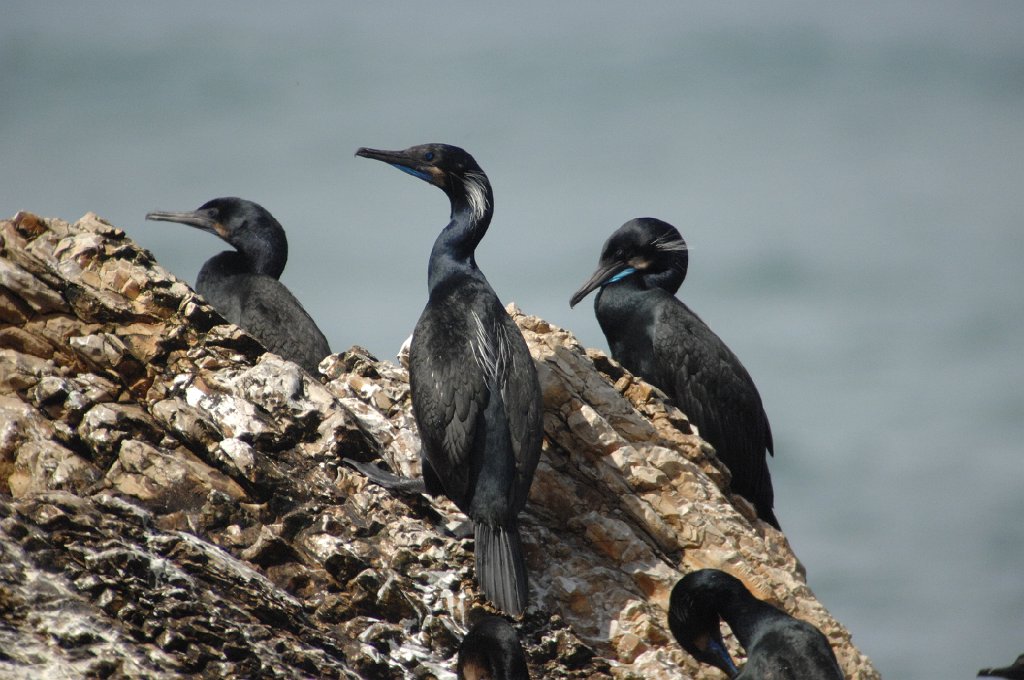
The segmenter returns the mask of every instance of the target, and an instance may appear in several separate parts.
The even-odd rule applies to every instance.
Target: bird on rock
[[[529,673],[524,651],[514,628],[503,618],[491,615],[485,615],[473,626],[461,643],[458,654],[457,669],[458,680],[529,680]]]
[[[694,422],[703,438],[712,445],[732,476],[732,490],[753,503],[760,518],[778,528],[779,524],[773,510],[774,496],[766,454],[774,453],[770,426],[758,391],[745,367],[723,341],[686,305],[674,296],[685,279],[688,263],[687,244],[674,226],[652,217],[629,220],[609,237],[604,245],[596,271],[571,298],[570,306],[574,306],[593,290],[600,288],[595,300],[595,313],[615,359],[631,372],[659,388]]]
[[[475,260],[475,251],[490,223],[493,212],[493,195],[489,180],[474,158],[461,148],[443,144],[426,144],[397,152],[360,148],[356,155],[383,161],[444,191],[451,203],[450,220],[434,242],[428,265],[428,301],[414,329],[410,348],[409,365],[412,406],[422,441],[423,482],[429,494],[445,493],[474,524],[476,575],[485,596],[501,610],[518,616],[528,604],[528,579],[519,533],[518,514],[524,508],[539,456],[543,432],[541,394],[536,369],[523,336],[505,310]]]
[[[313,375],[318,375],[318,363],[331,352],[327,339],[297,299],[279,279],[287,261],[288,247],[284,229],[269,211],[254,202],[234,197],[212,199],[192,212],[149,212],[145,219],[186,224],[217,236],[234,247],[211,258],[204,264],[196,280],[196,290],[227,320],[239,326],[263,345],[268,350],[296,363]]]
[[[797,619],[752,595],[739,579],[717,569],[704,569],[685,575],[672,590],[668,617],[669,627],[679,644],[698,661],[715,666],[737,680],[843,680],[844,675],[825,636],[811,624]],[[748,660],[742,669],[738,669],[725,647],[720,630],[720,620],[724,620],[746,652]]]

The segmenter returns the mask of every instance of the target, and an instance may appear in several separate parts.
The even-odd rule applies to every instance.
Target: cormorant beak
[[[378,160],[389,164],[411,175],[437,186],[442,186],[443,179],[441,170],[433,166],[423,164],[420,159],[413,157],[405,151],[392,151],[373,149],[363,147],[356,150],[356,156]]]
[[[147,220],[176,222],[194,227],[212,234],[226,240],[228,236],[228,231],[217,219],[217,211],[210,209],[180,212],[165,212],[155,211],[149,213],[145,216]]]
[[[734,678],[738,674],[739,670],[733,661],[720,636],[716,639],[709,640],[707,652],[713,655],[718,661],[715,665],[728,674],[730,678]]]
[[[617,275],[631,268],[631,263],[615,260],[607,262],[602,261],[599,265],[597,269],[586,283],[578,290],[573,295],[570,300],[571,309],[591,292],[606,283]]]

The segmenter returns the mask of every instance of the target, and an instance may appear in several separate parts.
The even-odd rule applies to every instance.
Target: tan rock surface
[[[90,213],[74,225],[21,212],[0,230],[0,676],[135,676],[453,678],[454,654],[472,609],[484,606],[473,584],[471,541],[451,537],[462,516],[447,500],[392,496],[343,465],[343,459],[383,460],[403,475],[418,473],[418,443],[405,370],[356,348],[323,361],[323,383],[270,353],[220,316],[121,232]],[[669,590],[683,572],[700,567],[720,567],[741,578],[757,595],[818,626],[828,636],[849,678],[878,678],[877,672],[813,595],[783,534],[758,520],[744,500],[721,493],[729,476],[679,412],[601,353],[583,350],[569,333],[512,309],[539,367],[545,402],[545,449],[521,523],[531,580],[531,607],[518,626],[535,678],[719,678],[720,671],[700,667],[671,640],[665,616]]]

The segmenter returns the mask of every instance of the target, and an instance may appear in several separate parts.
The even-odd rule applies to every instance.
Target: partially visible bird
[[[356,155],[386,162],[443,190],[451,202],[451,219],[434,242],[428,265],[428,302],[414,329],[409,356],[410,385],[414,414],[421,435],[424,482],[429,493],[446,495],[474,522],[476,575],[489,601],[508,614],[519,615],[528,603],[527,573],[519,535],[517,514],[524,508],[540,452],[543,431],[541,394],[536,369],[525,341],[477,265],[474,254],[489,225],[493,212],[493,193],[488,179],[472,156],[459,147],[429,143],[397,152],[360,148]]]
[[[738,680],[843,680],[844,675],[825,636],[811,624],[797,619],[754,597],[738,579],[720,570],[704,569],[686,575],[676,584],[671,593],[668,620],[671,631],[681,646],[700,662],[715,666]],[[727,623],[747,654],[747,661],[742,670],[738,669],[726,649],[720,630],[720,619]]]
[[[457,664],[457,676],[459,680],[529,680],[529,673],[525,653],[514,628],[503,618],[491,615],[485,615],[469,631],[460,645]]]
[[[1009,666],[1001,668],[989,668],[978,670],[978,677],[997,677],[1006,678],[1010,680],[1024,680],[1024,653],[1017,657],[1014,663]]]
[[[688,263],[688,247],[679,232],[668,223],[652,218],[639,218],[628,221],[610,236],[603,246],[597,270],[570,299],[573,307],[594,289],[601,288],[595,300],[595,313],[615,359],[631,372],[658,387],[694,422],[703,438],[712,445],[732,476],[732,490],[753,503],[760,518],[778,528],[779,524],[773,510],[774,494],[765,452],[774,453],[771,430],[757,387],[738,358],[712,330],[675,295],[685,279]]]
[[[192,212],[149,212],[145,219],[182,223],[218,236],[236,249],[217,254],[205,263],[196,279],[196,290],[227,320],[239,326],[261,343],[266,349],[298,364],[313,375],[318,375],[319,362],[331,352],[327,339],[294,295],[278,280],[287,262],[288,246],[283,227],[265,208],[251,201],[233,197],[212,199]]]

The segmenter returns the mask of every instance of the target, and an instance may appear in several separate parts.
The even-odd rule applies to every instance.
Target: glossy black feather
[[[626,223],[605,242],[597,272],[572,298],[573,305],[595,288],[601,288],[595,300],[595,311],[614,358],[630,371],[663,390],[697,427],[702,437],[714,446],[720,459],[731,470],[733,491],[752,501],[760,518],[779,527],[773,510],[774,496],[766,454],[774,452],[770,425],[754,382],[734,352],[686,305],[674,296],[685,277],[688,261],[685,243],[675,228],[659,220],[643,217]]]
[[[686,575],[674,587],[670,599],[669,626],[680,645],[701,662],[716,666],[737,680],[843,680],[843,674],[827,639],[818,629],[754,597],[738,579],[717,569],[704,569]],[[738,672],[723,645],[719,625],[721,619],[727,623],[747,654],[747,663]]]
[[[237,249],[223,252],[206,261],[197,278],[196,289],[226,320],[239,326],[261,343],[266,349],[298,364],[313,375],[318,375],[318,363],[331,352],[326,338],[295,296],[278,280],[287,260],[287,241],[282,227],[268,211],[253,202],[236,198],[219,198],[208,202],[193,212],[151,212],[146,219],[179,222],[219,236]]]
[[[487,229],[493,210],[493,199],[487,177],[468,153],[454,146],[432,144],[399,151],[359,150],[358,155],[387,162],[444,190],[452,202],[451,220],[435,241],[430,258],[428,280],[429,300],[414,330],[410,352],[410,383],[414,413],[421,436],[424,477],[429,492],[442,492],[473,520],[476,530],[477,579],[488,598],[506,612],[517,615],[525,608],[528,597],[526,569],[518,534],[517,516],[525,505],[538,459],[543,432],[540,389],[535,367],[523,337],[474,261],[474,251]]]

